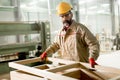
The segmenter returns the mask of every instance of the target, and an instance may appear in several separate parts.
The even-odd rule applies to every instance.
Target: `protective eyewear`
[[[60,15],[60,17],[64,18],[62,17],[68,17],[71,13],[72,12],[68,12],[68,13]]]

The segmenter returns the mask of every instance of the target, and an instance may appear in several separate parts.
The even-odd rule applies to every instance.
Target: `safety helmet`
[[[57,7],[57,14],[59,15],[64,14],[71,10],[72,9],[71,5],[66,2],[61,2]]]

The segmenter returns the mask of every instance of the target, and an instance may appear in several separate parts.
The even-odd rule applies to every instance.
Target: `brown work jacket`
[[[61,54],[61,58],[71,60],[84,62],[88,62],[89,60],[89,58],[94,58],[96,60],[98,58],[99,54],[99,43],[95,36],[83,25],[74,21],[73,21],[70,27],[67,31],[63,31],[62,28],[56,37],[54,42],[46,49],[46,51],[49,55],[49,53],[54,53],[59,50]]]

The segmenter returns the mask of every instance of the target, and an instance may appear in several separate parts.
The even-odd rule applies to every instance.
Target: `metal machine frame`
[[[42,51],[44,51],[49,44],[50,46],[50,26],[49,22],[0,22],[0,36],[14,35],[29,34],[40,34],[40,37],[41,41],[35,42],[30,42],[20,43],[10,44],[4,45],[0,45],[0,55],[2,55],[12,53],[24,51],[25,53],[25,51],[29,51],[34,50],[36,45],[39,43],[41,43],[42,47]]]

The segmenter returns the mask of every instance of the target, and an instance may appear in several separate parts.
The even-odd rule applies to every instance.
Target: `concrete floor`
[[[4,63],[0,63],[0,80],[10,80],[10,76],[9,71],[10,73],[10,68],[8,66],[7,62],[2,62]]]
[[[113,51],[108,53],[108,52],[101,55],[99,57],[96,62],[100,65],[105,66],[112,67],[120,69],[120,62],[119,64],[120,60],[120,50],[116,51]]]
[[[9,73],[5,73],[0,75],[0,80],[10,80],[10,74]]]

